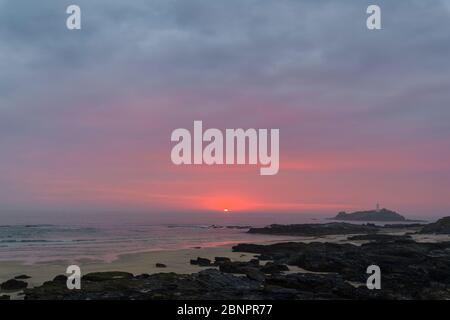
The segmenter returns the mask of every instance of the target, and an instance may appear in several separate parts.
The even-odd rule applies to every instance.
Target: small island
[[[334,218],[330,218],[333,220],[348,221],[381,221],[400,222],[409,221],[405,217],[394,211],[383,208],[381,210],[377,204],[377,208],[374,210],[361,211],[351,212],[353,213],[339,212]]]

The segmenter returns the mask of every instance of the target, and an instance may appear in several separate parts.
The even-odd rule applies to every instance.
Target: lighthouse
[[[380,206],[378,202],[377,201],[376,208],[376,212],[379,213],[380,211]]]

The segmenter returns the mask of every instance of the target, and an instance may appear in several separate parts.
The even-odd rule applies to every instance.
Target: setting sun
[[[222,210],[225,212],[226,212],[230,211],[226,208]]]

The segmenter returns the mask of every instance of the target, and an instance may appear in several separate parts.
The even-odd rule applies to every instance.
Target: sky
[[[242,0],[120,0],[44,0],[38,1],[0,0],[0,222],[26,220],[30,217],[46,220],[68,215],[72,217],[111,216],[131,217],[135,214],[157,220],[190,221],[222,217],[224,208],[229,208],[228,216],[250,215],[278,222],[282,216],[333,215],[337,212],[374,208],[377,202],[408,217],[437,217],[450,213],[450,2],[445,0],[418,1]],[[204,128],[280,128],[280,170],[276,176],[261,176],[257,166],[175,166],[170,159],[172,131],[177,128],[192,129],[194,120],[202,120]],[[369,31],[366,27],[366,7],[377,3],[382,9],[382,30]],[[82,30],[70,31],[66,28],[66,6],[78,4],[82,12]]]

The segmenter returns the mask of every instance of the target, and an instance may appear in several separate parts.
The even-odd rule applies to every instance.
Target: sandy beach
[[[211,247],[195,249],[189,249],[158,251],[154,251],[121,255],[115,260],[111,262],[96,260],[80,260],[75,263],[80,266],[83,274],[100,271],[126,271],[135,274],[165,272],[173,272],[183,274],[197,272],[203,268],[190,264],[190,259],[196,259],[198,256],[212,259],[217,256],[225,256],[237,261],[249,259],[253,255],[231,252],[232,245],[225,245],[218,247]],[[26,264],[19,262],[2,262],[0,270],[0,282],[5,281],[21,274],[25,274],[31,277],[27,281],[30,286],[37,286],[59,274],[65,274],[67,266],[75,262],[63,261],[53,261],[31,264]],[[166,264],[167,268],[157,268],[156,263]]]

